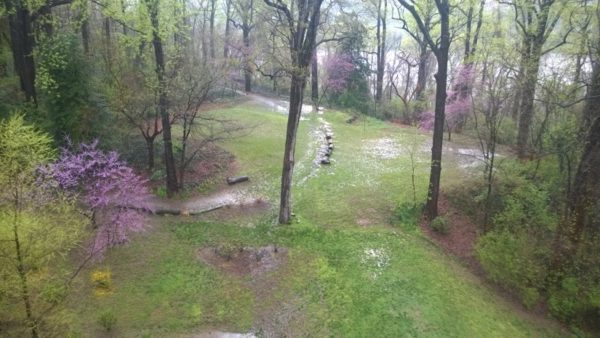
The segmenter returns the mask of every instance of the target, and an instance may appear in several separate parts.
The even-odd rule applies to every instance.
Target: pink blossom
[[[41,169],[42,174],[48,177],[52,177],[61,189],[71,194],[77,195],[90,211],[90,216],[96,232],[91,249],[93,254],[102,256],[106,248],[125,243],[129,240],[129,233],[144,230],[144,212],[153,211],[150,202],[151,195],[147,186],[147,182],[138,175],[123,161],[119,159],[119,155],[115,151],[106,153],[96,148],[99,142],[95,141],[89,144],[81,144],[74,150],[72,145],[63,149],[59,159],[48,167]]]
[[[342,91],[346,88],[348,80],[354,69],[354,66],[351,59],[350,55],[341,54],[343,55],[334,55],[327,59],[325,64],[326,74],[327,72],[325,83],[326,87],[330,89],[333,93],[338,93]]]

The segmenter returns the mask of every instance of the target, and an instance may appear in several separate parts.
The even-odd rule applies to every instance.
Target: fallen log
[[[220,204],[218,205],[210,206],[206,208],[197,210],[179,209],[168,209],[170,208],[156,209],[153,214],[164,216],[165,215],[183,216],[198,215],[225,207],[225,204]]]
[[[231,185],[247,181],[249,180],[249,177],[247,176],[239,176],[235,177],[227,177],[227,179],[226,180],[229,185]]]
[[[154,214],[159,215],[179,215],[181,214],[181,210],[177,209],[168,209],[164,208],[166,209],[158,209],[154,210]]]

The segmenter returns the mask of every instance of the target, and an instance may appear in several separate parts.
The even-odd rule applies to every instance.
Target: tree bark
[[[284,151],[281,191],[279,222],[281,224],[286,224],[290,223],[292,210],[291,203],[291,189],[293,172],[295,161],[295,148],[297,131],[301,114],[304,91],[306,84],[306,75],[292,75],[290,93],[290,104],[288,120],[286,132],[286,141]]]
[[[442,46],[436,55],[438,66],[437,72],[435,76],[436,82],[435,114],[434,121],[434,126],[432,144],[431,166],[428,193],[425,209],[428,219],[433,220],[438,214],[438,201],[440,186],[443,137],[445,118],[446,89],[447,77],[447,70],[449,43],[449,33],[446,39],[442,37]]]
[[[420,42],[419,45],[419,58],[418,67],[417,80],[414,97],[416,101],[421,101],[424,99],[423,95],[426,88],[427,82],[428,64],[429,54],[429,50],[426,42]]]
[[[319,95],[318,72],[318,63],[317,52],[316,47],[312,57],[311,66],[311,99],[313,106],[314,111],[318,111]]]
[[[209,25],[210,33],[210,57],[211,59],[215,59],[216,55],[215,54],[215,41],[214,26],[215,22],[216,6],[216,0],[211,0],[210,3],[211,7],[210,8],[210,27]]]
[[[37,338],[39,337],[37,329],[37,325],[34,319],[30,296],[29,295],[27,276],[24,262],[21,250],[21,245],[18,233],[18,211],[19,207],[17,201],[14,219],[13,230],[16,257],[17,261],[17,269],[21,284],[21,296],[24,304],[27,321],[31,334],[32,338]]]
[[[588,87],[586,96],[587,96],[586,102],[582,113],[581,130],[585,132],[591,127],[594,117],[597,113],[598,107],[600,107],[600,62],[594,62],[593,66],[592,79],[592,84]]]
[[[152,138],[146,138],[146,143],[148,159],[148,164],[147,162],[149,173],[150,171],[151,174],[154,169],[155,162],[154,155],[154,137],[150,137]]]
[[[309,0],[298,3],[293,14],[285,4],[279,1],[264,0],[267,5],[275,9],[285,18],[290,34],[288,38],[290,50],[292,76],[290,90],[290,101],[283,162],[279,217],[279,224],[288,224],[291,219],[292,210],[291,201],[291,190],[295,155],[295,147],[297,131],[301,115],[304,92],[306,85],[308,70],[316,45],[316,36],[320,21],[320,11],[323,0]]]
[[[158,7],[158,0],[145,0],[148,8],[152,25],[153,37],[152,41],[154,49],[156,67],[155,71],[158,79],[158,109],[161,116],[163,134],[164,152],[164,158],[166,170],[166,180],[167,196],[172,197],[178,190],[178,188],[173,150],[171,130],[170,117],[168,113],[166,87],[166,82],[164,77],[165,69],[165,64],[162,40],[159,34]]]
[[[229,58],[229,53],[230,55],[229,49],[231,25],[230,21],[231,19],[231,9],[232,3],[230,3],[234,0],[225,0],[226,2],[226,19],[225,23],[224,42],[223,56],[225,59]]]
[[[249,38],[251,28],[244,24],[242,31],[243,31],[244,56],[244,78],[245,92],[248,93],[252,92],[252,73],[250,57],[250,36]]]
[[[549,34],[547,25],[551,6],[552,6],[555,0],[547,0],[540,3],[540,8],[537,9],[529,7],[523,9],[528,16],[527,28],[534,22],[535,26],[533,30],[524,32],[523,43],[523,66],[524,72],[522,78],[522,84],[519,122],[517,140],[517,149],[518,157],[522,159],[526,158],[529,154],[529,139],[534,112],[534,102],[537,83],[540,60],[543,53],[542,48]],[[550,24],[550,32],[554,28],[554,24]],[[535,21],[532,18],[535,14]]]
[[[376,55],[377,59],[376,80],[376,90],[375,99],[379,104],[383,97],[383,81],[385,69],[386,38],[386,28],[387,6],[387,0],[379,0],[378,3],[377,30],[377,51]],[[382,11],[382,4],[383,6],[383,14]]]
[[[84,54],[89,57],[90,52],[90,30],[89,21],[87,18],[83,20],[80,30],[81,30],[82,46],[83,44]]]
[[[32,19],[31,14],[27,8],[23,7],[20,1],[16,0],[5,0],[5,5],[9,13],[8,18],[11,42],[11,47],[15,71],[19,77],[21,89],[25,96],[26,101],[32,102],[37,105],[37,97],[35,87],[35,65],[33,57],[33,46],[34,44],[32,26]]]
[[[535,45],[530,56],[530,59],[526,61],[521,93],[520,111],[517,140],[517,147],[518,157],[522,159],[526,158],[529,154],[529,139],[534,112],[534,102],[539,68],[539,64],[541,56],[541,45]]]

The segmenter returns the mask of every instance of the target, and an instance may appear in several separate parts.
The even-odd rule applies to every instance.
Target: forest
[[[600,337],[600,2],[592,0],[3,0],[0,4],[0,337]]]

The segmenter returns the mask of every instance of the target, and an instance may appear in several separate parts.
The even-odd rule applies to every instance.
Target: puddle
[[[276,112],[280,114],[287,115],[289,111],[289,104],[287,101],[278,99],[270,98],[254,94],[248,94],[247,96],[251,98],[255,101],[260,103],[270,108],[274,112]],[[302,106],[302,114],[300,120],[306,120],[305,115],[312,112],[312,105],[304,104]]]
[[[361,259],[362,264],[365,265],[370,272],[372,278],[377,278],[389,264],[390,259],[389,255],[385,249],[381,248],[366,248],[363,252]]]
[[[402,154],[401,147],[396,140],[389,138],[382,138],[378,139],[372,140],[367,140],[363,141],[363,151],[372,157],[385,160],[398,158]]]

